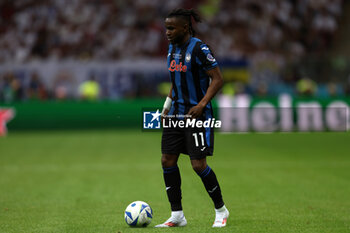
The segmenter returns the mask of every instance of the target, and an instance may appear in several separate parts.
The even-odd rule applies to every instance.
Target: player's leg
[[[182,211],[182,207],[181,200],[182,199],[181,192],[181,178],[178,166],[177,167],[177,163],[179,156],[180,155],[175,155],[163,154],[161,160],[163,171],[163,175],[166,188],[167,195],[171,206],[171,210],[174,211]]]
[[[226,226],[227,219],[229,215],[229,212],[225,206],[223,200],[219,183],[215,174],[213,170],[208,166],[206,161],[206,157],[199,158],[195,158],[191,157],[191,164],[194,170],[200,177],[204,185],[206,190],[214,203],[216,215],[213,227],[222,227]]]
[[[182,210],[181,197],[181,178],[179,169],[177,165],[178,158],[181,151],[183,151],[184,139],[183,134],[181,130],[170,128],[172,129],[163,129],[162,142],[162,156],[161,160],[163,171],[163,175],[167,194],[170,204],[172,212],[170,218],[162,224],[157,225],[156,227],[164,227],[185,226],[187,223]]]
[[[179,155],[162,154],[161,162],[163,169],[163,175],[166,188],[167,195],[171,206],[171,217],[163,223],[155,226],[158,227],[169,227],[186,226],[187,222],[183,213],[181,201],[182,198],[181,193],[181,178],[178,166],[177,167],[177,162]]]
[[[207,164],[206,157],[213,154],[214,142],[214,130],[211,128],[194,128],[190,130],[188,136],[187,134],[186,142],[189,153],[191,159],[191,163],[193,168],[200,177],[206,189],[214,204],[215,208],[216,215],[213,227],[222,227],[226,226],[226,223],[229,213],[224,204],[219,183],[216,176],[214,172]]]
[[[206,189],[214,204],[216,209],[219,209],[224,206],[224,204],[221,192],[220,186],[218,182],[217,178],[213,170],[207,164],[205,156],[204,158],[196,159],[191,159],[191,163],[192,167],[194,170],[200,177]]]

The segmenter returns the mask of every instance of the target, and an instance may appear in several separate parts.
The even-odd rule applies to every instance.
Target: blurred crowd
[[[350,95],[350,79],[345,78],[341,84],[338,78],[329,77],[334,71],[325,72],[316,65],[313,69],[314,73],[303,72],[306,58],[311,55],[318,56],[329,49],[339,27],[344,3],[343,0],[176,0],[169,1],[155,0],[135,0],[131,1],[115,0],[1,0],[0,4],[0,64],[18,64],[36,61],[96,61],[100,62],[155,58],[164,58],[168,44],[165,37],[164,19],[168,12],[177,7],[194,8],[202,15],[203,22],[194,26],[200,38],[210,45],[219,59],[248,60],[250,77],[242,82],[228,83],[225,89],[230,93],[246,93],[259,96],[274,95],[284,92],[294,95],[331,96]],[[48,85],[35,70],[24,78],[18,76],[15,71],[0,73],[0,100],[45,99],[61,99],[82,97],[83,83],[78,89],[75,76],[61,73]],[[130,78],[127,74],[118,84],[118,94],[113,94],[113,91],[105,92],[109,87],[95,80],[95,84],[86,84],[86,89],[94,87],[95,98],[116,96],[125,97],[137,97],[145,95],[159,95],[156,90],[145,93],[131,89],[141,85],[144,80]],[[290,69],[290,63],[296,67]],[[130,84],[132,79],[136,84]],[[329,76],[322,80],[322,76]],[[101,89],[95,85],[102,85]],[[153,86],[158,85],[157,80]],[[315,83],[314,77],[318,78]]]
[[[257,0],[244,0],[240,1],[222,1],[219,8],[220,14],[216,15],[212,19],[206,32],[209,36],[209,40],[212,44],[218,43],[220,55],[227,56],[247,56],[266,51],[278,54],[288,58],[299,58],[306,53],[321,52],[328,48],[332,39],[338,27],[339,20],[342,13],[342,0],[267,0],[263,1]],[[214,33],[210,30],[214,27]]]
[[[52,99],[59,100],[63,100],[80,98],[80,99],[93,101],[104,97],[108,98],[110,96],[104,96],[102,92],[100,83],[97,81],[95,76],[91,75],[87,79],[76,85],[74,78],[71,74],[62,72],[57,75],[51,85],[47,85],[43,80],[43,79],[38,72],[34,70],[30,74],[29,80],[25,81],[13,72],[5,72],[0,79],[0,102],[10,103],[15,101],[38,100],[47,100]]]
[[[166,44],[163,34],[164,30],[163,21],[164,17],[171,9],[181,5],[191,7],[195,6],[189,3],[181,4],[182,0],[176,0],[164,2],[160,0],[137,1],[108,0],[6,0],[1,2],[0,9],[1,14],[0,27],[0,62],[23,62],[35,59],[72,59],[85,60],[124,59],[151,56],[161,56]]]
[[[196,26],[201,38],[213,47],[219,57],[248,57],[260,51],[268,51],[290,58],[299,57],[308,52],[319,52],[329,47],[332,38],[338,27],[338,22],[342,12],[342,0],[197,0],[174,0],[170,1],[154,0],[137,0],[131,1],[115,0],[2,0],[0,4],[0,62],[25,62],[34,59],[72,59],[85,60],[124,59],[142,57],[158,57],[164,55],[168,43],[165,38],[163,21],[168,12],[177,7],[196,8],[205,19],[203,23]]]
[[[73,73],[59,72],[51,84],[44,83],[44,77],[34,70],[29,74],[29,78],[24,81],[23,77],[13,72],[6,72],[0,76],[0,102],[10,103],[19,101],[36,100],[42,101],[49,100],[67,100],[78,99],[92,101],[103,99],[138,98],[147,97],[163,97],[167,95],[171,84],[167,82],[167,77],[159,79],[151,75],[143,75],[139,74],[129,75],[122,75],[114,79],[112,86],[102,78],[92,75],[88,76],[85,80],[77,83]],[[307,77],[302,77],[293,85],[285,85],[280,82],[268,85],[265,83],[261,82],[256,85],[237,81],[226,81],[220,93],[220,94],[233,96],[243,94],[247,94],[259,98],[276,97],[283,93],[298,97],[334,98],[345,97],[350,97],[350,75],[344,86],[332,81],[325,83],[317,83]],[[150,82],[150,78],[155,79]]]

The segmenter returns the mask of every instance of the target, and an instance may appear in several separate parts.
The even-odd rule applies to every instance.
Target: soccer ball
[[[153,212],[150,206],[146,203],[142,201],[135,201],[130,204],[127,207],[125,211],[124,217],[126,222],[129,226],[145,227],[150,224],[153,216]]]

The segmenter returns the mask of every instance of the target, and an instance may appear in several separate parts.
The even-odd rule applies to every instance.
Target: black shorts
[[[174,128],[163,128],[162,141],[162,153],[165,154],[176,155],[181,153],[189,155],[191,159],[199,159],[204,158],[207,156],[213,156],[214,140],[214,132],[213,128],[182,128],[176,127]]]

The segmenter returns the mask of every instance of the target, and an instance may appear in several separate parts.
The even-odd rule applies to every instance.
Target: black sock
[[[182,210],[182,206],[181,201],[182,198],[181,193],[181,179],[179,170],[178,166],[173,166],[175,167],[163,168],[163,175],[166,187],[166,188],[168,199],[171,205],[171,210],[173,211],[177,211]]]
[[[222,198],[221,191],[218,181],[214,172],[208,165],[202,172],[198,173],[197,173],[201,178],[204,185],[209,195],[213,201],[216,209],[218,209],[224,206],[224,203]]]

